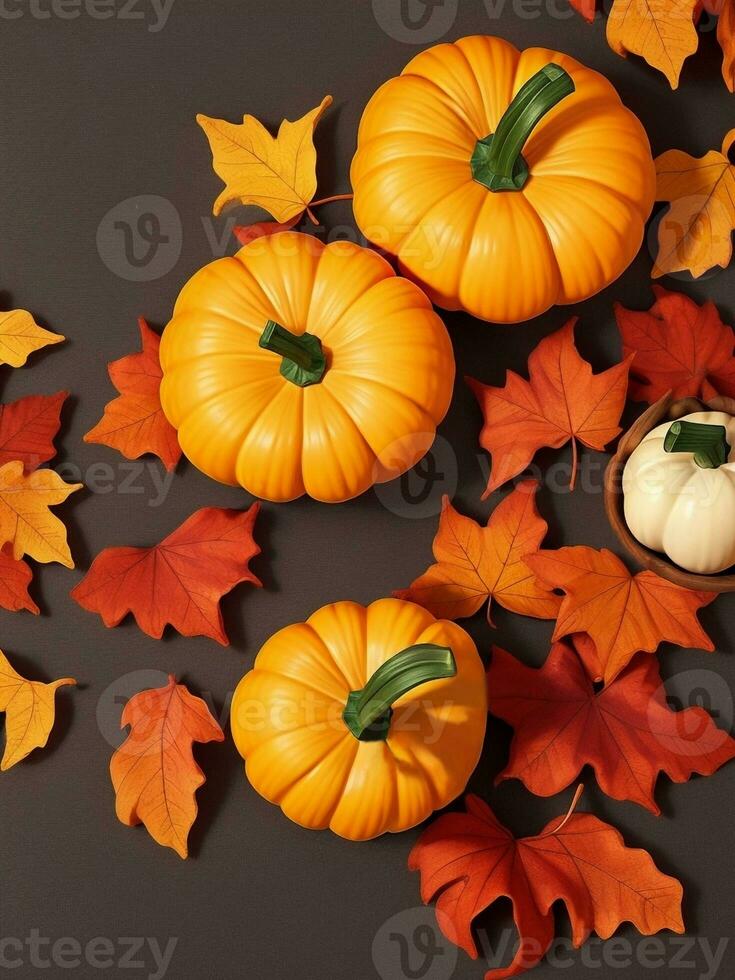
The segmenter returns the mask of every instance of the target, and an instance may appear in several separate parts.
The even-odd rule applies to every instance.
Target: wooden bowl
[[[735,400],[720,395],[705,402],[693,397],[677,399],[668,393],[644,412],[621,438],[618,447],[605,472],[604,495],[606,514],[613,530],[627,551],[639,565],[678,585],[694,590],[720,593],[735,592],[735,570],[707,575],[687,571],[674,563],[665,555],[651,550],[643,545],[633,536],[626,523],[624,513],[622,482],[623,471],[629,457],[649,432],[658,425],[668,420],[672,421],[690,413],[704,411],[722,411],[735,416]]]

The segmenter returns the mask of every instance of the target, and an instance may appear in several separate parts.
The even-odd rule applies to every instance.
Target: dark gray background
[[[113,394],[104,365],[137,347],[136,317],[142,313],[161,329],[184,280],[215,255],[229,223],[256,217],[242,208],[212,220],[211,204],[220,187],[195,112],[236,120],[245,110],[272,124],[302,115],[330,91],[336,102],[318,130],[320,195],[349,191],[348,172],[360,112],[372,92],[419,50],[389,0],[374,4],[384,12],[381,27],[370,4],[328,0],[175,1],[166,26],[157,32],[149,3],[140,1],[146,19],[37,18],[25,4],[20,19],[0,19],[0,287],[4,305],[28,308],[69,342],[32,358],[26,370],[2,369],[3,400],[70,387],[59,457],[98,487],[73,496],[62,509],[79,569],[36,567],[33,589],[43,615],[0,613],[0,644],[19,668],[40,679],[74,674],[81,687],[58,696],[60,720],[48,749],[0,777],[0,937],[26,938],[34,928],[50,940],[135,937],[179,938],[169,977],[403,979],[394,931],[414,939],[419,878],[405,869],[418,830],[361,845],[297,828],[247,786],[232,742],[200,748],[198,756],[207,775],[188,863],[116,821],[108,768],[122,697],[157,680],[149,671],[172,671],[221,710],[263,641],[275,630],[336,599],[372,600],[408,583],[428,564],[440,494],[453,491],[462,510],[483,521],[502,494],[481,503],[488,462],[478,450],[479,412],[461,377],[466,372],[500,385],[507,367],[521,370],[538,340],[562,324],[570,311],[557,308],[528,325],[495,327],[447,314],[460,377],[435,458],[440,480],[420,478],[333,508],[306,500],[283,506],[265,504],[256,532],[264,553],[253,563],[266,588],[240,587],[222,603],[232,647],[170,633],[159,643],[128,622],[111,631],[69,599],[69,591],[105,545],[155,543],[201,505],[245,506],[245,494],[213,483],[182,462],[162,504],[154,480],[164,472],[153,458],[135,470],[113,450],[81,442]],[[679,787],[660,780],[661,820],[636,806],[605,799],[588,774],[584,805],[621,828],[629,844],[649,848],[661,868],[680,877],[686,887],[685,917],[694,946],[688,954],[666,940],[667,967],[650,969],[630,927],[619,933],[633,944],[634,966],[602,965],[599,943],[557,966],[541,965],[536,977],[657,976],[667,969],[691,978],[707,973],[702,941],[715,946],[733,935],[732,813],[735,765]],[[608,50],[601,21],[590,27],[564,7],[496,4],[493,18],[480,0],[447,0],[450,39],[476,32],[499,33],[522,47],[540,43],[567,51],[605,73],[644,122],[656,154],[674,145],[698,154],[719,145],[735,116],[721,77],[713,30],[703,35],[700,52],[686,64],[679,93],[637,59],[626,62]],[[717,647],[715,655],[662,647],[663,671],[684,704],[703,699],[729,726],[735,666],[729,647],[735,620],[735,599],[723,596],[701,616]],[[571,496],[563,490],[570,456],[566,450],[537,457],[549,469],[540,505],[550,522],[549,544],[615,545],[602,510],[602,455],[586,453],[582,486]],[[144,193],[165,198],[181,220],[181,254],[169,272],[150,281],[131,282],[108,211],[119,204],[123,219],[136,225],[133,198]],[[532,833],[566,808],[572,792],[537,800],[513,782],[494,790],[491,780],[506,756],[508,729],[491,719],[486,753],[471,785],[518,834]],[[611,302],[649,306],[651,255],[646,248],[621,280],[579,309],[578,345],[599,370],[620,355]],[[494,640],[537,665],[547,654],[552,625],[499,612],[494,634],[480,614],[466,625],[485,654]],[[686,277],[664,284],[716,302],[731,322],[735,303],[730,270],[692,284]],[[445,950],[423,974],[416,953],[413,976],[430,980],[482,978],[484,965]],[[349,204],[321,209],[328,233],[351,227]],[[480,921],[494,941],[510,923],[505,903]],[[735,943],[730,942],[718,976],[735,972]],[[176,260],[176,220],[171,243],[155,259],[165,265]],[[37,975],[27,948],[15,976]],[[144,977],[150,970],[119,966],[110,972]],[[87,964],[72,972],[86,978],[104,972]],[[442,31],[431,26],[424,43],[438,41]],[[418,505],[409,498],[428,489],[428,502]],[[58,964],[39,972],[55,976],[66,972]]]

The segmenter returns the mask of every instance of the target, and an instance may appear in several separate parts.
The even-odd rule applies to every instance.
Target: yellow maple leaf
[[[15,671],[4,654],[0,650],[0,711],[6,712],[6,743],[0,769],[5,771],[24,759],[32,750],[46,746],[55,718],[55,692],[60,686],[77,685],[73,678],[63,678],[47,684],[27,680]]]
[[[219,215],[224,205],[233,200],[262,207],[279,222],[285,222],[303,212],[316,193],[316,152],[313,141],[314,130],[323,113],[332,102],[331,96],[326,96],[320,105],[295,122],[283,121],[275,138],[254,116],[245,114],[241,125],[199,114],[197,120],[208,138],[213,157],[213,168],[227,185],[214,203],[213,214]]]
[[[735,165],[731,163],[728,154],[735,141],[735,128],[725,136],[721,152],[711,150],[699,159],[679,150],[669,150],[656,159],[657,183],[656,199],[670,202],[670,207],[661,220],[658,229],[658,250],[652,274],[654,278],[687,269],[695,278],[717,265],[726,268],[732,259],[732,233],[735,228]]]
[[[48,345],[60,343],[65,339],[63,336],[44,329],[37,324],[29,312],[22,310],[0,312],[0,362],[15,367],[19,367],[25,364],[30,354]]]
[[[47,509],[64,501],[69,495],[82,487],[81,483],[67,484],[52,469],[40,469],[25,475],[22,461],[11,461],[0,467],[0,547],[8,543],[12,544],[13,557],[20,560],[26,553],[39,562],[58,562],[72,569],[74,565],[67,542],[65,525]]]
[[[679,76],[685,59],[696,51],[698,46],[698,37],[694,21],[694,13],[698,0],[614,0],[607,22],[606,33],[611,48],[618,54],[624,57],[630,53],[643,57],[648,64],[664,73],[673,89],[678,88]]]

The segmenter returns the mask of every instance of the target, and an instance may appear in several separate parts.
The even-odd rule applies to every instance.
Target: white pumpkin
[[[648,433],[627,461],[623,474],[624,512],[627,525],[636,539],[650,549],[664,553],[674,562],[686,570],[702,574],[718,573],[735,565],[735,417],[722,412],[697,412],[677,420],[685,424],[677,444],[688,446],[702,445],[700,452],[675,450],[667,451],[664,445],[673,422],[661,424]],[[701,425],[725,427],[727,447],[722,442],[722,428],[704,430]],[[667,442],[677,442],[672,433]],[[714,456],[707,461],[708,450]],[[694,428],[685,423],[696,423]]]

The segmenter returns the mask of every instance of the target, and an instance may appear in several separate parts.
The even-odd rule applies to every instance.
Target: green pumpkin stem
[[[342,719],[356,739],[363,741],[374,741],[385,740],[388,736],[392,715],[392,705],[405,694],[417,687],[428,682],[455,676],[457,671],[455,659],[450,648],[428,643],[414,645],[396,654],[377,669],[363,689],[352,691],[349,695]]]
[[[543,67],[522,86],[502,116],[494,133],[477,141],[471,160],[472,177],[493,192],[521,190],[528,178],[530,172],[521,152],[539,120],[563,99],[575,91],[574,81],[563,68],[552,62]]]
[[[283,377],[301,387],[303,387],[320,382],[326,369],[326,360],[319,338],[309,333],[295,334],[273,320],[268,320],[259,340],[259,346],[282,357],[280,372]]]
[[[727,431],[724,426],[683,420],[678,420],[671,425],[666,434],[664,441],[664,449],[667,453],[676,452],[693,452],[695,464],[704,469],[714,469],[727,462],[731,448],[727,441]]]

